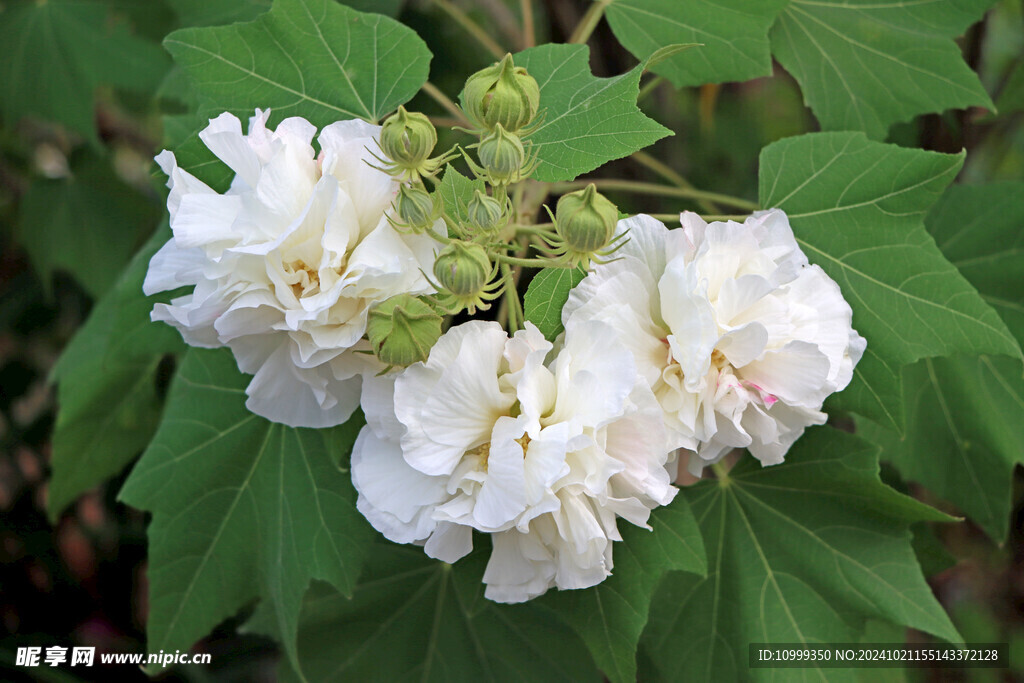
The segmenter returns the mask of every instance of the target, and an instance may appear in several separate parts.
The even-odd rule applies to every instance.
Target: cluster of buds
[[[388,218],[395,230],[429,235],[445,246],[437,253],[431,275],[435,293],[427,297],[399,295],[377,305],[368,312],[367,336],[374,353],[389,368],[425,361],[442,328],[442,316],[488,309],[491,301],[508,292],[520,322],[522,314],[510,266],[587,267],[592,261],[600,263],[621,245],[623,236],[614,234],[619,210],[592,186],[560,197],[552,218],[554,229],[535,227],[528,231],[542,250],[548,250],[546,258],[524,259],[507,253],[524,245],[514,240],[510,224],[515,213],[507,188],[528,178],[538,165],[527,138],[538,126],[540,88],[524,68],[515,66],[511,54],[473,75],[466,81],[461,105],[479,140],[468,148],[476,151],[476,161],[463,149],[433,157],[438,132],[427,117],[401,108],[384,122],[380,136],[381,168],[401,183]],[[477,189],[459,212],[447,212],[439,189],[429,191],[423,180],[432,178],[460,151],[474,174],[491,188]]]
[[[515,66],[511,55],[507,54],[501,61],[474,74],[467,80],[462,98],[463,110],[475,128],[471,131],[480,137],[476,146],[479,164],[466,155],[466,160],[476,175],[497,188],[502,188],[527,178],[537,167],[537,155],[530,153],[531,144],[523,141],[535,127],[539,111],[540,89],[536,81],[524,68]]]

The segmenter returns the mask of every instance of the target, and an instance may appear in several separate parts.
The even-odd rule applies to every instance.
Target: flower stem
[[[452,100],[433,84],[428,81],[423,84],[421,90],[443,107],[455,117],[460,125],[467,126],[471,125],[469,121],[461,110]]]
[[[759,209],[758,204],[745,199],[722,194],[703,191],[690,188],[672,187],[650,183],[613,179],[586,179],[569,182],[552,183],[552,192],[563,193],[585,188],[589,184],[594,183],[598,189],[675,197],[697,200],[702,199],[729,206],[751,211]]]
[[[501,263],[500,267],[502,275],[507,314],[508,316],[508,330],[512,335],[520,328],[518,295],[515,280],[513,276],[511,267],[506,263]]]
[[[535,30],[533,13],[532,0],[521,0],[521,6],[523,25],[523,41],[522,46],[524,50],[535,45]]]
[[[491,36],[474,21],[461,9],[448,0],[431,0],[437,7],[446,13],[477,40],[482,46],[499,60],[505,55],[505,51],[495,42]]]
[[[718,479],[724,483],[729,480],[729,469],[722,461],[711,465],[712,470]]]
[[[596,0],[588,9],[574,30],[568,42],[571,44],[582,44],[586,43],[600,21],[607,7],[614,0]]]
[[[495,253],[492,258],[503,264],[516,265],[533,268],[558,267],[568,267],[565,265],[549,259],[528,259],[509,256]]]
[[[747,215],[737,214],[700,214],[701,218],[707,222],[722,221],[742,221],[747,218]],[[662,222],[674,221],[679,222],[681,217],[677,214],[647,214]]]
[[[638,163],[642,165],[664,178],[678,187],[691,190],[695,189],[691,183],[682,175],[661,161],[646,152],[639,151],[632,154],[631,158]],[[720,208],[712,202],[706,199],[698,199],[697,202],[703,210],[713,213],[721,213]]]

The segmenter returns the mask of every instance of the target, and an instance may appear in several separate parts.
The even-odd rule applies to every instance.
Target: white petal
[[[261,163],[256,153],[242,133],[240,119],[227,112],[209,121],[209,125],[199,133],[199,139],[222,161],[238,175],[250,188],[254,188],[260,177]]]
[[[425,544],[424,551],[430,557],[452,564],[472,551],[472,527],[446,522],[440,522]]]

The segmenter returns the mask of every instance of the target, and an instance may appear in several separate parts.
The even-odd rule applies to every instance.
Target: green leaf
[[[624,157],[657,141],[672,132],[643,114],[636,105],[639,89],[639,79],[644,68],[642,64],[622,75],[610,78],[597,78],[592,75],[589,64],[589,49],[582,45],[549,44],[525,50],[515,56],[515,65],[525,67],[540,85],[540,106],[544,117],[541,124],[528,138],[542,163],[533,175],[535,179],[546,182],[570,180],[611,160]]]
[[[800,84],[806,101],[826,130],[859,130],[878,140],[885,137],[891,124],[909,120],[919,114],[978,105],[993,109],[993,105],[975,73],[964,63],[959,46],[952,40],[978,19],[995,0],[959,0],[955,2],[848,0],[792,0],[771,30],[772,53]]]
[[[480,179],[470,179],[460,173],[452,166],[448,164],[445,168],[444,175],[439,186],[438,190],[444,202],[444,209],[448,216],[461,223],[468,222],[467,207],[468,203],[473,197],[476,190],[486,192],[485,183]]]
[[[159,214],[159,205],[146,199],[118,179],[106,160],[90,155],[73,160],[70,177],[58,180],[36,179],[22,198],[18,220],[17,237],[48,287],[54,270],[69,272],[94,297],[99,298],[113,286],[119,274],[156,224]]]
[[[6,9],[0,8],[0,114],[11,126],[24,116],[32,116],[60,123],[98,145],[94,122],[93,95],[96,86],[103,83],[144,93],[157,86],[168,66],[168,60],[158,46],[131,34],[124,23],[112,14],[107,4],[98,0],[49,0],[45,2],[11,2]]]
[[[881,619],[921,630],[949,641],[959,641],[958,634],[925,582],[910,544],[910,523],[950,518],[880,483],[875,448],[856,437],[824,426],[810,429],[788,453],[784,464],[764,468],[747,455],[724,478],[704,481],[682,490],[703,531],[710,566],[706,579],[680,573],[668,574],[655,596],[644,644],[661,673],[672,680],[715,681],[750,679],[778,680],[776,671],[747,669],[747,649],[750,642],[855,642],[868,619]],[[828,670],[827,679],[852,678],[850,671]],[[821,672],[808,668],[803,678],[821,680],[827,677]]]
[[[327,446],[339,443],[327,430],[294,429],[268,422],[246,411],[244,389],[250,378],[239,373],[230,351],[192,349],[186,356],[171,388],[164,418],[153,441],[132,472],[120,495],[123,502],[154,513],[150,525],[148,651],[188,649],[213,627],[258,597],[263,599],[292,662],[296,661],[296,631],[301,602],[311,579],[322,579],[350,595],[373,532],[354,507],[355,494],[348,474],[338,468]]]
[[[299,651],[303,674],[310,681],[487,681],[576,682],[601,680],[580,640],[550,612],[532,603],[511,606],[495,604],[482,598],[481,577],[486,556],[479,550],[451,566],[429,558],[418,548],[377,543],[351,600],[322,584],[314,584],[304,603],[299,635]],[[247,628],[267,633],[267,617],[259,610]],[[294,672],[284,671],[281,680],[293,680]]]
[[[860,133],[819,133],[786,139],[765,147],[760,158],[760,195],[762,207],[780,207],[788,213],[797,240],[811,262],[820,266],[837,283],[853,309],[853,326],[868,340],[867,352],[855,369],[853,382],[832,403],[901,431],[904,420],[898,367],[922,358],[959,353],[1004,353],[1021,357],[1020,347],[999,316],[943,255],[925,229],[922,218],[960,168],[963,155],[946,155],[873,142]]]
[[[1018,340],[1024,343],[1024,291],[1020,285],[1024,276],[1024,230],[1024,182],[1002,182],[982,185],[959,185],[951,187],[939,200],[926,218],[926,223],[940,250],[979,291],[983,299],[997,311]]]
[[[182,27],[209,26],[215,26],[239,22],[250,21],[271,8],[271,0],[166,0],[175,12]]]
[[[583,280],[586,274],[576,268],[547,268],[538,272],[530,283],[524,298],[524,314],[527,320],[533,322],[549,341],[553,341],[563,329],[561,312],[568,298],[570,290]]]
[[[58,384],[59,409],[52,439],[52,477],[48,485],[47,511],[54,522],[62,510],[80,494],[119,472],[146,447],[157,428],[161,406],[157,390],[157,367],[165,353],[180,353],[185,347],[177,331],[165,324],[151,322],[149,314],[155,300],[143,296],[142,285],[150,258],[171,235],[166,222],[135,257],[114,288],[98,302],[84,325],[77,331],[54,368],[53,377]]]
[[[172,33],[163,42],[178,64],[190,75],[203,102],[202,112],[215,115],[227,110],[248,117],[256,107],[273,109],[276,121],[286,116],[301,115],[319,128],[340,119],[360,118],[375,122],[415,95],[427,78],[431,56],[425,44],[412,30],[389,18],[375,14],[363,14],[330,0],[276,0],[270,11],[250,22],[219,27],[183,29]]]
[[[676,43],[698,43],[701,47],[669,59],[651,69],[667,78],[677,87],[732,81],[743,81],[771,74],[768,32],[776,16],[789,0],[616,0],[607,7],[606,16],[615,36],[641,61],[663,47]]]
[[[883,446],[882,457],[897,466],[904,477],[920,483],[963,510],[998,543],[1006,539],[1012,504],[1012,472],[1016,463],[1024,462],[1020,442],[1021,426],[1024,422],[1024,382],[1021,363],[1013,358],[981,356],[928,359],[903,370],[907,427],[904,438],[866,424],[860,427],[869,438]],[[984,298],[999,310],[1018,338],[1024,337],[1024,293],[1020,286],[1024,273],[1020,256],[1024,251],[1024,182],[950,187],[927,217],[929,228],[943,252],[979,290]]]
[[[621,530],[623,541],[615,544],[613,550],[614,566],[613,575],[597,586],[586,590],[551,592],[542,600],[571,625],[586,643],[596,663],[610,680],[617,683],[632,683],[637,680],[636,650],[640,636],[647,622],[652,597],[663,575],[670,570],[682,570],[706,576],[707,564],[701,532],[686,502],[679,496],[671,505],[653,510],[650,520],[651,531],[624,524]]]

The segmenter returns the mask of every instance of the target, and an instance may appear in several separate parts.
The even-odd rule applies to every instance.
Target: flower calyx
[[[510,214],[510,206],[507,198],[503,202],[476,189],[473,197],[467,204],[466,211],[468,224],[474,233],[492,234],[506,225]]]
[[[421,234],[429,230],[433,225],[443,214],[443,201],[439,193],[431,194],[421,187],[413,185],[402,185],[393,204],[393,209],[398,220],[392,219],[389,215],[388,220],[397,231],[408,233]]]
[[[438,302],[450,315],[465,309],[471,314],[489,308],[488,302],[500,295],[500,283],[492,283],[497,271],[484,247],[476,243],[454,239],[437,256],[433,271],[439,285],[438,289],[439,295]]]
[[[445,155],[435,158],[430,157],[437,142],[437,134],[435,128],[426,115],[416,112],[408,112],[402,105],[382,124],[379,145],[385,157],[373,156],[384,165],[380,169],[401,180],[417,181],[425,177],[433,177],[453,155]]]
[[[380,361],[388,365],[404,367],[416,362],[427,360],[430,350],[442,334],[442,318],[428,303],[410,294],[402,294],[390,298],[374,306],[368,313],[366,333],[375,354]]]
[[[506,130],[501,124],[497,124],[492,132],[481,140],[476,146],[480,165],[476,164],[464,153],[465,158],[476,175],[494,186],[504,187],[527,178],[536,168],[538,164],[536,152],[531,156],[519,136]]]
[[[618,222],[619,212],[616,205],[598,192],[592,182],[584,189],[563,195],[557,203],[553,218],[557,238],[550,242],[556,253],[574,265],[587,264],[592,260],[601,263],[607,262],[599,257],[607,257],[624,244],[625,233],[615,238],[614,234]]]
[[[516,132],[527,127],[537,117],[540,100],[540,90],[537,81],[522,67],[515,67],[511,53],[506,55],[501,61],[475,73],[466,81],[463,98],[465,112],[476,127],[483,133],[493,132],[498,125],[510,132]]]

